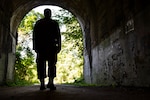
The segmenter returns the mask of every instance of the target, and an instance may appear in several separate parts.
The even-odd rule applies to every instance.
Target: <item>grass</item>
[[[35,84],[39,82],[31,82],[23,80],[19,80],[14,82],[10,81],[7,82],[3,85],[6,86],[10,87],[21,86],[30,86]]]
[[[64,83],[61,85],[67,85],[80,86],[85,86],[98,87],[96,86],[101,87],[117,87],[114,85],[109,86],[105,84],[89,84],[85,83],[84,79],[82,78],[78,78],[80,79],[75,80],[75,82],[71,83]],[[6,82],[3,86],[13,87],[18,86],[29,86],[37,84],[39,84],[39,81],[35,82],[32,82],[24,80],[16,80],[15,82],[11,82],[10,80],[10,82]]]

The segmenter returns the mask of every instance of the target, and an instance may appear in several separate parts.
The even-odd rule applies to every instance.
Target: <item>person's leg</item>
[[[42,60],[41,59],[40,66],[42,66],[40,69],[41,76],[40,79],[41,87],[40,85],[40,90],[42,90],[46,89],[45,86],[45,80],[44,80],[46,76],[46,71],[45,73],[46,69],[45,70],[46,66],[46,63],[45,65],[46,61]]]
[[[56,88],[54,85],[54,79],[56,76],[56,68],[57,56],[58,55],[54,54],[52,55],[51,55],[50,59],[48,61],[48,67],[49,65],[48,71],[49,81],[47,87],[51,89],[51,90],[55,90]]]
[[[47,87],[48,88],[50,88],[50,90],[56,90],[56,88],[54,84],[54,79],[56,75],[56,66],[51,66],[49,69],[49,75],[50,73],[49,77],[49,81]]]
[[[44,80],[46,76],[46,62],[43,58],[41,54],[37,54],[37,67],[38,79],[39,79],[41,84],[40,89],[40,90],[44,90],[45,88],[45,81]]]
[[[49,82],[50,84],[54,84],[54,82],[53,81],[56,76],[56,66],[54,65],[52,66],[50,66],[49,69]]]

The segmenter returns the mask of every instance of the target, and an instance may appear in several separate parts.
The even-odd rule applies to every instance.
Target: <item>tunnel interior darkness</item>
[[[82,31],[83,35],[84,53],[84,72],[83,72],[86,83],[90,83],[110,85],[115,84],[115,85],[134,86],[149,86],[150,82],[149,74],[150,66],[149,68],[150,63],[149,42],[150,34],[149,36],[150,31],[149,26],[150,20],[150,10],[149,1],[133,0],[120,0],[116,2],[113,0],[105,1],[107,0],[48,0],[42,1],[44,0],[10,0],[12,1],[6,0],[2,0],[0,11],[1,16],[0,23],[1,32],[0,37],[3,41],[0,41],[0,51],[1,55],[0,64],[1,64],[0,69],[0,81],[3,82],[10,79],[13,79],[12,74],[13,76],[13,66],[15,59],[15,53],[17,30],[18,26],[23,18],[31,9],[41,5],[51,5],[58,6],[67,10],[76,16],[80,24]],[[131,31],[130,27],[131,25]]]

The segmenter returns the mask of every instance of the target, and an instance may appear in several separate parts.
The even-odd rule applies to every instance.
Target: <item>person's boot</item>
[[[47,88],[50,88],[50,90],[56,90],[56,86],[55,88],[53,81],[53,78],[49,78],[49,83],[47,84]]]
[[[46,88],[45,89],[45,84],[44,79],[40,79],[41,84],[40,89],[41,90],[45,90]]]
[[[54,84],[49,84],[48,83],[47,88],[50,88],[50,90],[56,90],[56,86],[55,88]]]

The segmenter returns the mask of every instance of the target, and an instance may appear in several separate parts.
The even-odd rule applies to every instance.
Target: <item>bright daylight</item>
[[[57,75],[53,82],[56,84],[66,84],[64,83],[71,84],[81,82],[83,81],[83,42],[81,29],[79,24],[77,20],[74,15],[73,15],[69,12],[59,7],[53,6],[42,6],[35,8],[26,14],[26,15],[22,20],[18,28],[18,41],[16,49],[16,56],[17,58],[15,66],[15,78],[16,84],[39,84],[39,82],[37,78],[36,59],[36,54],[33,50],[32,41],[32,34],[34,25],[36,21],[44,17],[43,12],[45,8],[50,8],[52,11],[52,19],[56,20],[59,24],[60,29],[61,31],[61,35],[62,41],[61,50],[58,55],[58,60],[56,65]],[[47,82],[48,78],[44,80]]]

